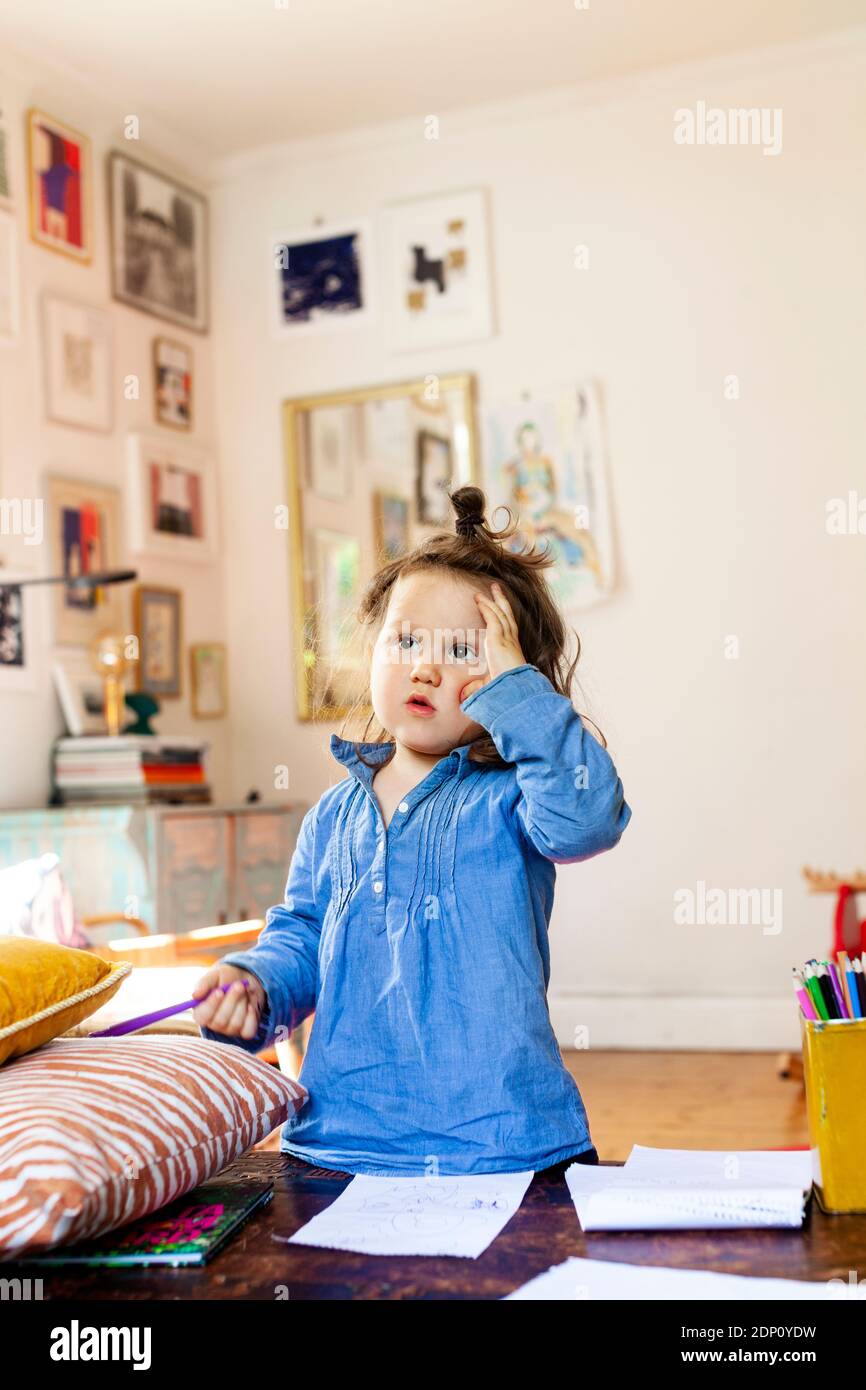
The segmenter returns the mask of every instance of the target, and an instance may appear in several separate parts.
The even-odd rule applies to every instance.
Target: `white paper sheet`
[[[811,1156],[809,1152],[723,1151],[665,1150],[636,1146],[622,1168],[604,1168],[574,1164],[566,1170],[565,1178],[583,1230],[699,1229],[736,1228],[797,1228],[802,1223],[811,1182]]]
[[[810,1150],[775,1151],[769,1150],[715,1150],[711,1151],[671,1149],[634,1145],[624,1166],[629,1172],[642,1178],[659,1177],[666,1181],[682,1179],[692,1185],[710,1184],[727,1187],[736,1182],[749,1187],[777,1186],[808,1189],[812,1181],[812,1155]]]
[[[845,1281],[807,1281],[733,1275],[716,1272],[631,1264],[572,1257],[534,1278],[508,1295],[504,1299],[552,1300],[582,1299],[593,1300],[771,1300],[866,1301],[866,1285],[852,1285]]]
[[[356,1175],[334,1202],[291,1236],[288,1242],[374,1254],[449,1255],[476,1258],[488,1247],[518,1209],[533,1177],[532,1171],[464,1176],[394,1177]]]

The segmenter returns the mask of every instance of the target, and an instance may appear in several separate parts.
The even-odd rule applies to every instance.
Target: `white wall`
[[[3,113],[9,144],[17,221],[22,328],[17,344],[0,346],[0,496],[9,499],[43,497],[43,476],[54,473],[120,487],[123,507],[126,485],[126,434],[134,429],[160,433],[152,418],[152,339],[160,333],[191,345],[194,356],[194,429],[182,438],[207,446],[215,445],[212,368],[213,336],[191,333],[111,299],[105,158],[109,149],[118,148],[202,188],[201,154],[136,105],[123,112],[102,101],[99,94],[70,74],[38,63],[4,46],[0,50]],[[94,178],[94,256],[85,267],[29,239],[26,178],[26,110],[38,107],[91,137]],[[113,338],[114,429],[108,434],[52,423],[45,417],[41,296],[45,290],[109,310]],[[0,804],[4,809],[44,806],[49,793],[50,742],[65,730],[50,674],[53,644],[51,588],[36,588],[36,624],[29,633],[36,660],[37,691],[30,693],[0,692]],[[199,733],[211,742],[209,770],[218,798],[227,795],[227,720],[193,721],[189,706],[188,646],[194,642],[225,640],[222,565],[181,565],[129,555],[122,537],[122,560],[138,570],[139,581],[181,588],[184,599],[184,694],[180,700],[165,700],[156,728],[165,733]],[[0,535],[0,554],[8,571],[21,566],[42,574],[54,573],[47,534],[43,546],[26,545],[20,536]],[[123,119],[131,113],[142,117],[142,139],[134,144],[123,139]],[[124,399],[123,382],[129,374],[139,375],[142,395],[137,402]],[[132,584],[123,587],[125,632],[132,631]]]
[[[863,862],[865,648],[862,640],[866,538],[825,533],[825,501],[864,486],[863,377],[865,357],[863,136],[866,123],[866,47],[851,41],[757,55],[499,107],[441,117],[441,140],[426,142],[421,121],[273,149],[229,164],[215,193],[218,401],[225,484],[234,792],[271,785],[275,764],[290,765],[293,794],[312,803],[341,772],[327,750],[331,730],[295,722],[288,541],[272,524],[274,504],[285,499],[280,404],[285,397],[463,369],[477,373],[481,404],[590,373],[604,382],[622,579],[615,597],[576,620],[584,642],[582,684],[622,775],[634,818],[618,848],[588,863],[560,869],[552,930],[551,1010],[563,1045],[585,1023],[590,1045],[767,1046],[798,1044],[789,980],[792,965],[828,949],[832,899],[807,897],[799,871],[804,863],[845,870]],[[281,343],[271,338],[268,251],[274,235],[312,221],[372,217],[389,201],[475,185],[489,189],[499,332],[488,341],[429,354],[388,356],[379,325]],[[683,147],[673,143],[673,111],[704,100],[711,105],[783,108],[783,151],[775,158],[754,147]],[[701,880],[711,888],[783,890],[783,928],[776,936],[753,924],[674,926],[673,894]],[[572,269],[577,242],[590,247],[590,270]],[[740,639],[739,660],[725,660],[723,642],[732,633]],[[724,377],[739,376],[740,400],[725,399]]]

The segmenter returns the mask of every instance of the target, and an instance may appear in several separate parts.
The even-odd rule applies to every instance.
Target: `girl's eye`
[[[453,649],[459,660],[464,660],[473,658],[475,654],[472,648],[471,648],[465,643],[456,643],[454,649]],[[457,650],[458,648],[462,648],[466,655],[462,657],[458,655]]]
[[[406,640],[414,641],[414,635],[410,634],[405,634],[402,636],[398,636],[397,641],[399,647],[402,643],[405,639]],[[404,650],[406,648],[400,648]]]

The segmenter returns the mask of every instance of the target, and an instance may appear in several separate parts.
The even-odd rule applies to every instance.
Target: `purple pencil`
[[[142,1015],[104,1029],[93,1032],[88,1035],[90,1038],[97,1037],[120,1036],[137,1030],[175,1014],[196,1007],[208,996],[204,995],[151,1013]],[[225,993],[231,988],[231,983],[214,987]],[[245,980],[240,982],[248,989],[248,984]]]
[[[850,1013],[844,999],[838,976],[838,972],[836,963],[828,960],[824,962],[828,967],[828,971],[839,1011],[840,1018],[850,1018]]]

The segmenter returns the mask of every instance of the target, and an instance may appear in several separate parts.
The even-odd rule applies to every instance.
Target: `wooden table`
[[[451,1257],[374,1256],[278,1242],[272,1235],[288,1236],[335,1199],[351,1176],[307,1166],[284,1154],[251,1150],[219,1175],[219,1182],[269,1178],[274,1180],[274,1196],[205,1267],[195,1270],[165,1268],[109,1270],[41,1268],[47,1300],[276,1300],[281,1286],[290,1300],[333,1299],[357,1300],[498,1299],[535,1275],[573,1255],[625,1262],[821,1281],[866,1269],[866,1215],[826,1216],[812,1198],[803,1227],[797,1230],[738,1230],[715,1232],[582,1233],[564,1177],[535,1174],[518,1213],[477,1260]],[[3,1276],[34,1276],[37,1265],[3,1265]]]

